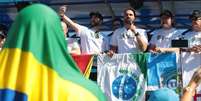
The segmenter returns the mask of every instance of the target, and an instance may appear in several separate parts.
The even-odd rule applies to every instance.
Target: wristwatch
[[[134,33],[135,36],[139,36],[139,33],[137,32]]]

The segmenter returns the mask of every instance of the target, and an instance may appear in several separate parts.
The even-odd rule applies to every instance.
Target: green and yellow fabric
[[[66,44],[60,23],[58,15],[50,8],[44,5],[40,4],[34,4],[23,9],[16,18],[9,32],[8,37],[5,44],[3,49],[0,53],[0,101],[105,101],[105,97],[97,85],[91,81],[88,80],[83,77],[80,71],[76,66],[70,55],[66,53]]]

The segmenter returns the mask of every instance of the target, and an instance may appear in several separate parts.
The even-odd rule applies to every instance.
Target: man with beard
[[[80,36],[81,42],[81,54],[98,54],[108,50],[109,47],[108,42],[106,36],[105,36],[100,32],[100,28],[103,21],[103,19],[102,15],[98,12],[92,12],[88,15],[90,15],[90,21],[91,27],[89,28],[78,24],[72,21],[71,19],[64,15],[63,17],[63,21],[64,21],[70,26],[74,29],[77,35]]]
[[[112,37],[110,45],[111,45],[111,49],[108,53],[108,55],[112,55],[114,53],[125,53],[138,52],[142,52],[146,50],[148,41],[147,42],[146,32],[145,30],[137,27],[134,23],[134,22],[136,18],[136,13],[134,9],[132,8],[128,8],[124,10],[124,27],[118,29],[114,31],[114,33]]]
[[[196,52],[201,52],[201,10],[194,10],[191,16],[190,17],[190,18],[192,22],[192,31],[190,31],[183,36],[183,38],[188,40],[189,46],[189,48],[185,51]]]

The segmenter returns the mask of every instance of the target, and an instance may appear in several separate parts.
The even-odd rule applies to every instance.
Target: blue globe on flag
[[[130,99],[135,95],[137,87],[137,83],[136,82],[131,76],[126,75],[122,75],[118,77],[113,81],[112,86],[112,92],[115,97],[119,99],[125,100],[129,100]]]

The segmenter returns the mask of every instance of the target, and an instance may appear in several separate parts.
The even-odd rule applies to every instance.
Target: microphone
[[[134,23],[132,19],[128,19],[127,22],[127,24],[131,24],[130,25]]]

